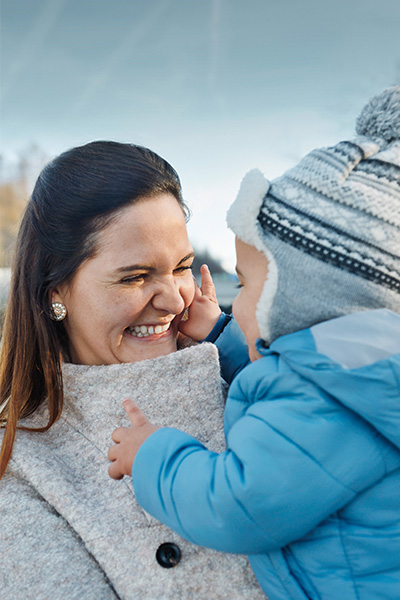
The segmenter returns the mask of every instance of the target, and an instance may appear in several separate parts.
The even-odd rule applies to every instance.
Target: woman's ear
[[[57,302],[59,303],[63,303],[63,299],[59,292],[57,288],[52,290],[49,293],[49,303],[50,305]]]
[[[55,302],[59,302],[66,305],[68,304],[69,292],[69,284],[65,283],[62,284],[49,290],[49,302],[51,306]]]

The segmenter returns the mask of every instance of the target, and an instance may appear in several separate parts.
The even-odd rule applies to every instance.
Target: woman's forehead
[[[151,266],[152,262],[162,259],[178,262],[193,251],[188,238],[184,214],[179,204],[172,195],[164,195],[143,201],[125,208],[98,234],[94,259],[98,263],[104,262],[116,264],[115,268],[122,268],[131,265],[144,265]]]

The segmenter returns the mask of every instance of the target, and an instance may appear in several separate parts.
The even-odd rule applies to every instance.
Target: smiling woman
[[[178,326],[183,312],[192,302],[194,294],[194,285],[190,267],[193,260],[194,254],[188,239],[184,216],[180,206],[172,194],[164,194],[151,198],[145,198],[122,209],[105,229],[98,234],[94,256],[83,263],[74,276],[71,283],[58,286],[52,293],[52,302],[60,302],[67,308],[67,315],[64,322],[69,342],[69,349],[72,362],[84,364],[109,364],[123,362],[134,362],[167,354],[177,350]]]
[[[59,598],[168,600],[174,598],[252,600],[263,597],[245,557],[222,554],[192,545],[145,514],[136,502],[130,485],[116,487],[108,475],[107,451],[114,427],[127,424],[120,402],[129,395],[158,422],[188,430],[219,452],[223,447],[223,396],[216,348],[208,344],[181,349],[183,336],[179,331],[181,318],[197,293],[191,271],[194,254],[186,232],[186,210],[177,173],[167,162],[146,148],[111,142],[95,142],[64,153],[43,169],[27,207],[19,233],[8,304],[5,317],[0,364],[0,418],[3,428],[0,473],[0,554],[2,561],[1,589],[4,600],[26,600],[40,597]]]

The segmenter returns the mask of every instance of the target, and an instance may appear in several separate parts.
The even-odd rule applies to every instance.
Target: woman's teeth
[[[159,334],[164,332],[168,330],[170,326],[170,323],[164,325],[148,326],[144,325],[138,326],[128,327],[128,331],[135,337],[147,337],[154,334]]]

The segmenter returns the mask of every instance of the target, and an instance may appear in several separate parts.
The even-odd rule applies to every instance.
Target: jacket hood
[[[360,312],[324,322],[302,331],[284,336],[276,340],[267,352],[259,343],[259,350],[263,353],[277,353],[296,372],[364,419],[393,444],[400,449],[400,315],[385,309]]]

